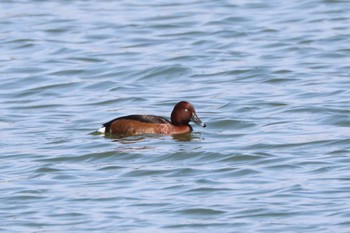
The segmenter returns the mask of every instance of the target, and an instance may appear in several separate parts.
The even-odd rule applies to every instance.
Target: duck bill
[[[195,112],[192,114],[191,121],[192,121],[198,125],[203,127],[207,127],[206,126],[199,118]]]

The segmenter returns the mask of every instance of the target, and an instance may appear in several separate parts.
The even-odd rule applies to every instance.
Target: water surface
[[[347,232],[350,226],[349,182],[350,126],[350,21],[348,1],[303,0],[299,1],[152,1],[71,1],[7,0],[0,4],[0,146],[1,150],[0,163],[0,230],[4,232],[261,232]],[[200,118],[208,125],[205,129],[194,125],[194,132],[189,135],[175,136],[106,137],[94,134],[101,124],[116,117],[129,114],[153,114],[169,117],[175,103],[185,99],[194,105]]]

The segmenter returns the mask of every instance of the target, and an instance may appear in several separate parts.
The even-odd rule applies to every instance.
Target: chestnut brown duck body
[[[168,135],[177,134],[188,133],[192,131],[192,127],[188,124],[191,121],[205,128],[205,124],[199,119],[193,106],[189,103],[185,101],[182,101],[176,104],[171,114],[171,121],[159,116],[151,115],[130,115],[117,118],[110,121],[102,125],[104,126],[97,132],[104,133],[108,133],[124,135],[129,136],[147,134],[164,134]]]

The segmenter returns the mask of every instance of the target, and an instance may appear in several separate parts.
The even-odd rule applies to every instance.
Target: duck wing
[[[127,115],[129,116],[125,116],[117,118],[116,118],[108,122],[103,124],[104,127],[109,127],[114,121],[121,120],[130,120],[137,121],[145,123],[163,124],[167,124],[171,123],[170,121],[165,118],[157,116],[151,115]]]

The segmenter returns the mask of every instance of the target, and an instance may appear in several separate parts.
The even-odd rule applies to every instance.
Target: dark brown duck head
[[[203,126],[201,127],[206,127],[206,125],[201,121],[197,115],[193,105],[188,102],[184,101],[180,101],[182,102],[177,103],[174,108],[171,114],[171,121],[173,125],[179,126],[188,125],[190,121],[192,121],[198,125]]]

